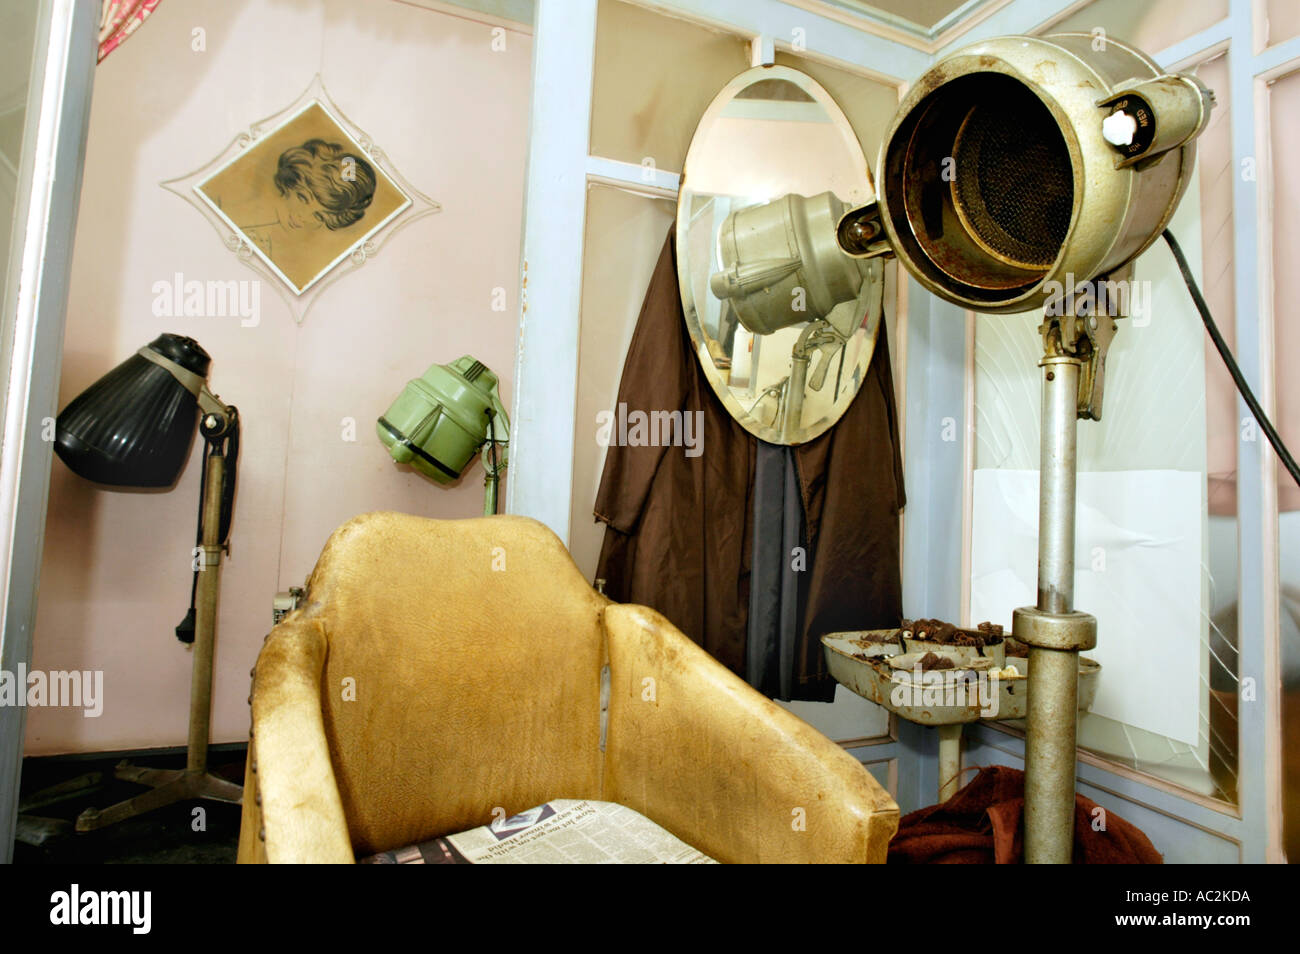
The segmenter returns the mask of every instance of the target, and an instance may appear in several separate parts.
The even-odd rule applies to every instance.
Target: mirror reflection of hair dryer
[[[769,203],[735,210],[726,217],[718,237],[718,251],[724,268],[710,276],[709,287],[714,296],[731,304],[740,323],[753,334],[768,334],[793,325],[827,318],[839,304],[855,301],[870,271],[861,260],[845,255],[837,244],[836,227],[845,210],[842,202],[830,191],[811,198],[789,194]]]
[[[777,385],[766,386],[751,407],[751,413],[766,401],[776,405],[764,420],[793,443],[801,429],[806,391],[819,392],[825,385],[832,365],[837,366],[832,401],[840,395],[846,346],[856,330],[867,324],[872,343],[883,305],[883,270],[881,263],[850,257],[839,247],[836,229],[845,209],[842,202],[829,191],[811,198],[790,194],[770,203],[742,208],[727,215],[717,240],[723,269],[710,275],[709,287],[714,296],[723,300],[748,332],[767,336],[799,324],[804,325],[791,349],[789,375]]]

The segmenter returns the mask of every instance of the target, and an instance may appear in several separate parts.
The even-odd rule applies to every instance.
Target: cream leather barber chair
[[[491,823],[495,811],[517,812],[560,798],[596,799],[628,806],[707,855],[722,862],[883,862],[899,817],[894,801],[852,756],[805,723],[751,689],[651,609],[612,603],[589,587],[559,540],[543,525],[520,516],[443,521],[376,512],[354,519],[334,532],[310,577],[305,603],[272,630],[256,663],[239,862],[343,862]]]

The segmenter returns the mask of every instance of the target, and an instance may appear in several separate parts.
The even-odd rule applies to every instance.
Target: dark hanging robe
[[[759,441],[734,421],[715,395],[693,351],[680,300],[673,236],[670,232],[653,273],[624,366],[615,415],[662,411],[699,412],[698,454],[686,446],[619,446],[616,422],[594,508],[595,519],[607,525],[597,573],[611,599],[653,607],[735,673],[757,685],[754,660],[747,658]],[[770,569],[774,560],[798,575],[799,601],[779,692],[764,682],[760,689],[788,699],[831,701],[836,683],[827,670],[820,639],[824,633],[897,626],[901,618],[899,513],[905,501],[888,343],[882,321],[879,340],[860,391],[836,425],[815,440],[794,447],[791,480],[803,509],[798,534],[806,546],[804,569],[790,552],[759,554],[759,565]],[[790,521],[788,500],[777,499],[774,510]],[[771,585],[771,572],[759,575]]]

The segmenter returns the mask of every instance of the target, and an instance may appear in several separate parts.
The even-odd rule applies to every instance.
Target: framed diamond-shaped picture
[[[328,97],[318,76],[296,103],[238,136],[221,155],[193,174],[162,184],[200,209],[222,234],[226,245],[252,267],[268,276],[289,302],[296,320],[301,321],[315,296],[333,277],[364,264],[397,228],[441,208],[405,181],[368,137],[343,117]]]

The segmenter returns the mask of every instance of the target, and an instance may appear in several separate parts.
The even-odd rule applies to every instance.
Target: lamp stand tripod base
[[[114,773],[116,778],[148,786],[151,790],[103,809],[88,808],[78,816],[75,827],[78,832],[93,831],[179,802],[200,799],[239,804],[242,798],[242,786],[220,778],[206,771],[176,770],[163,770],[132,765],[124,761],[117,766]]]

